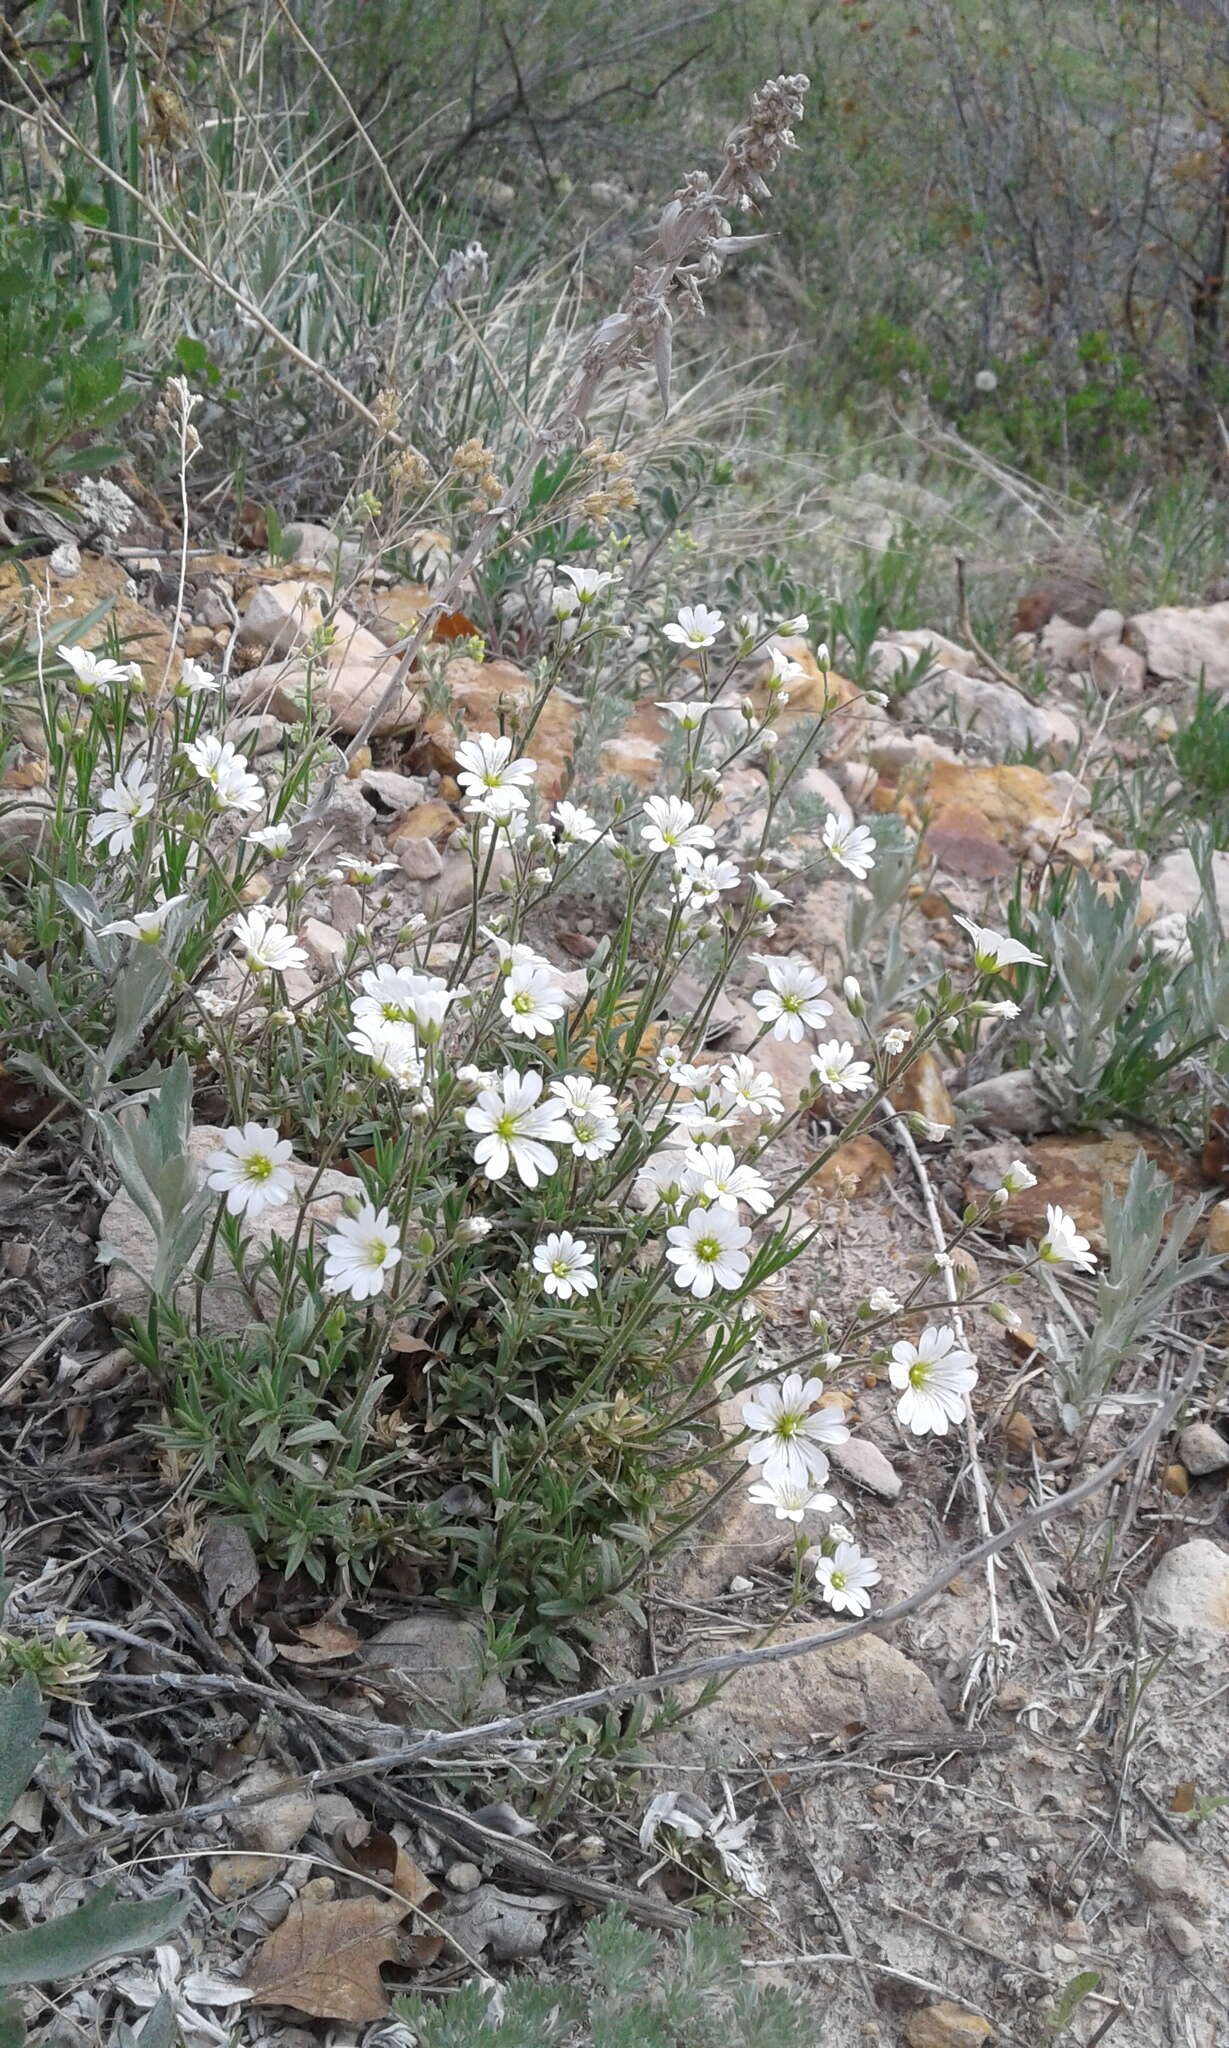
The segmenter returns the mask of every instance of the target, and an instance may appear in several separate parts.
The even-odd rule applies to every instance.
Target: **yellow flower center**
[[[364,1256],[367,1263],[374,1268],[381,1268],[387,1259],[389,1246],[383,1239],[371,1239],[365,1247]]]
[[[265,1182],[273,1173],[273,1163],[267,1154],[250,1154],[246,1160],[244,1170],[246,1179],[256,1183]]]

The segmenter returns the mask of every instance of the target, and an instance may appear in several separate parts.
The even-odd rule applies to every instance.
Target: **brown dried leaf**
[[[1196,1801],[1196,1788],[1194,1780],[1184,1780],[1177,1785],[1169,1803],[1170,1812],[1187,1813],[1194,1809]]]
[[[386,1900],[360,1899],[309,1904],[295,1900],[282,1924],[266,1940],[251,1961],[245,1986],[256,2006],[286,2006],[309,2016],[361,2024],[386,2018],[392,2007],[379,1974],[380,1965],[398,1956],[397,1926],[407,1910]]]
[[[398,1893],[410,1907],[422,1906],[431,1911],[443,1904],[442,1895],[402,1847],[385,1831],[372,1828],[361,1842],[348,1848],[349,1858],[358,1872],[374,1879]]]
[[[279,1646],[279,1655],[284,1659],[300,1666],[309,1666],[332,1661],[353,1653],[359,1646],[361,1639],[357,1632],[345,1625],[325,1618],[299,1629],[297,1641]]]

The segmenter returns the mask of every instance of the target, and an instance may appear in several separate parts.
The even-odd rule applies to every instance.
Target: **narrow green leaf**
[[[157,1944],[178,1928],[188,1911],[189,1899],[174,1894],[140,1902],[116,1902],[113,1886],[105,1886],[81,1907],[30,1930],[0,1935],[0,1986],[28,1985],[58,1981],[82,1974],[113,1956]]]
[[[38,1760],[40,1737],[48,1715],[37,1685],[28,1675],[0,1696],[0,1821],[4,1820],[29,1782]]]

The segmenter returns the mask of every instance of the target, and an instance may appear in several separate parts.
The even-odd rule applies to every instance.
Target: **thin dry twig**
[[[786,1662],[884,1628],[917,1612],[944,1592],[954,1575],[968,1571],[1093,1497],[1167,1429],[1189,1395],[1202,1365],[1197,1356],[1167,1399],[1130,1441],[1078,1484],[1031,1509],[1010,1526],[942,1564],[921,1586],[891,1605],[859,1619],[788,1641],[764,1644],[750,1651],[730,1651],[666,1668],[646,1677],[630,1677],[464,1729],[429,1732],[398,1748],[288,1778],[277,1785],[249,1795],[226,1795],[160,1815],[144,1815],[97,1834],[61,1843],[30,1858],[0,1880],[0,1896],[63,1861],[89,1856],[146,1834],[184,1827],[295,1792],[344,1783],[446,1754],[526,1736],[559,1721],[617,1703],[661,1693],[681,1684],[700,1683],[751,1667]]]

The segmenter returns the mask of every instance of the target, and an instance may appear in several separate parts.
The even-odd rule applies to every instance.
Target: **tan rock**
[[[378,592],[367,593],[363,608],[370,629],[385,646],[391,646],[414,630],[432,598],[428,586],[420,583],[402,583]]]
[[[1229,1468],[1229,1441],[1209,1422],[1197,1422],[1184,1428],[1178,1438],[1178,1452],[1183,1464],[1190,1473],[1197,1477],[1206,1476]]]
[[[939,1061],[933,1051],[928,1050],[919,1055],[889,1092],[889,1099],[894,1107],[903,1112],[916,1112],[934,1123],[951,1127],[956,1121],[956,1110],[945,1083]]]
[[[1196,684],[1202,675],[1209,691],[1219,694],[1229,691],[1229,602],[1222,601],[1205,607],[1162,607],[1134,616],[1126,626],[1126,641],[1144,655],[1149,673],[1163,680]]]
[[[407,1726],[466,1725],[467,1720],[485,1720],[501,1712],[507,1693],[499,1675],[486,1669],[483,1629],[461,1613],[426,1610],[392,1621],[361,1647],[362,1679],[378,1693],[383,1711]]]
[[[235,700],[236,712],[271,716],[286,724],[299,723],[305,715],[307,696],[307,675],[303,666],[295,662],[280,662],[261,665],[247,672],[238,689]]]
[[[300,651],[323,627],[326,596],[318,582],[304,579],[289,579],[278,583],[262,584],[253,591],[242,615],[241,630],[245,643],[259,648],[268,656],[283,656]]]
[[[346,951],[346,940],[343,934],[330,925],[316,918],[308,917],[303,920],[297,935],[315,966],[326,975],[335,975],[339,970]]]
[[[147,1305],[156,1252],[153,1232],[145,1216],[123,1189],[104,1210],[99,1229],[99,1253],[109,1248],[116,1254],[109,1264],[103,1309],[115,1321],[141,1313]],[[246,1226],[253,1264],[276,1236],[286,1242],[295,1234],[301,1200],[311,1193],[311,1217],[318,1228],[336,1223],[345,1200],[355,1194],[358,1183],[333,1168],[320,1172],[307,1162],[294,1162],[296,1196],[279,1207],[265,1210]],[[202,1293],[202,1320],[206,1330],[236,1332],[252,1321],[247,1300],[220,1241],[216,1247],[212,1274]],[[207,1156],[220,1146],[221,1130],[198,1125],[189,1133],[188,1154],[203,1178]],[[187,1315],[194,1310],[194,1285],[186,1280],[176,1291],[176,1305]],[[267,1282],[258,1283],[272,1301],[277,1291]]]
[[[422,697],[405,682],[395,683],[399,658],[378,646],[374,655],[364,645],[372,636],[356,633],[349,644],[352,650],[358,642],[358,652],[346,651],[335,661],[331,653],[322,673],[321,684],[328,723],[333,729],[350,735],[359,732],[376,706],[381,707],[370,732],[380,736],[412,730],[419,722],[422,711]],[[389,702],[383,701],[391,689]]]
[[[434,798],[417,804],[405,811],[388,829],[386,836],[390,845],[397,848],[408,842],[429,839],[442,849],[460,828],[461,820],[450,805]]]
[[[179,676],[181,651],[173,648],[167,623],[134,600],[132,584],[122,566],[110,557],[81,552],[75,566],[70,557],[58,571],[49,556],[30,566],[0,562],[0,618],[8,614],[20,620],[31,621],[35,602],[46,602],[42,633],[46,644],[53,648],[65,623],[102,608],[102,615],[82,633],[75,636],[75,643],[99,652],[113,631],[124,644],[124,658],[139,662],[149,683],[160,682],[169,658],[171,679]]]
[[[738,1670],[725,1681],[717,1699],[689,1716],[681,1729],[654,1744],[656,1754],[694,1764],[698,1756],[714,1763],[794,1747],[843,1733],[853,1724],[878,1732],[896,1729],[943,1729],[949,1725],[945,1710],[926,1673],[895,1646],[872,1633],[797,1658]],[[775,1640],[786,1643],[817,1632],[815,1623],[783,1627]],[[679,1690],[685,1700],[695,1696],[695,1686]]]
[[[1098,1256],[1106,1251],[1102,1217],[1102,1188],[1108,1182],[1112,1200],[1122,1200],[1134,1160],[1143,1151],[1173,1182],[1175,1202],[1202,1191],[1202,1182],[1191,1160],[1156,1138],[1118,1132],[1111,1134],[1074,1134],[1040,1138],[1022,1151],[1008,1140],[975,1152],[969,1159],[964,1191],[966,1201],[980,1203],[1001,1182],[1002,1172],[1019,1155],[1037,1177],[1036,1185],[1012,1196],[1006,1206],[988,1217],[986,1227],[1007,1238],[1037,1240],[1046,1232],[1046,1206],[1053,1203],[1067,1210]]]
[[[913,668],[920,654],[927,653],[933,666],[972,676],[978,674],[979,660],[976,655],[932,629],[907,629],[886,632],[879,637],[870,649],[869,664],[878,681],[890,681],[903,671]]]
[[[993,2030],[989,2020],[945,2000],[933,2005],[920,2008],[912,2013],[906,2025],[905,2038],[909,2048],[975,2048],[992,2038]]]
[[[443,855],[434,841],[424,837],[405,837],[397,845],[395,849],[399,866],[408,879],[418,882],[432,882],[442,875],[443,869]]]
[[[1179,1544],[1159,1561],[1144,1591],[1143,1606],[1148,1615],[1177,1629],[1195,1628],[1229,1632],[1229,1553],[1209,1539],[1200,1536]]]
[[[1033,768],[1016,765],[971,766],[937,762],[927,771],[922,790],[908,793],[920,814],[926,813],[925,849],[949,871],[975,879],[989,879],[1012,871],[1034,834],[1034,820],[1062,816],[1066,795],[1058,781]]]
[[[895,1164],[891,1154],[880,1141],[866,1134],[859,1134],[842,1145],[816,1168],[811,1178],[825,1199],[841,1196],[860,1199],[895,1177]]]
[[[512,729],[518,719],[526,719],[537,695],[537,685],[512,663],[501,660],[480,663],[458,655],[447,664],[444,675],[452,697],[449,710],[428,712],[410,755],[410,765],[418,772],[434,770],[443,775],[456,775],[456,746],[474,733]],[[536,784],[541,802],[552,805],[564,791],[575,737],[578,705],[556,687],[543,706],[525,750],[538,764]]]

